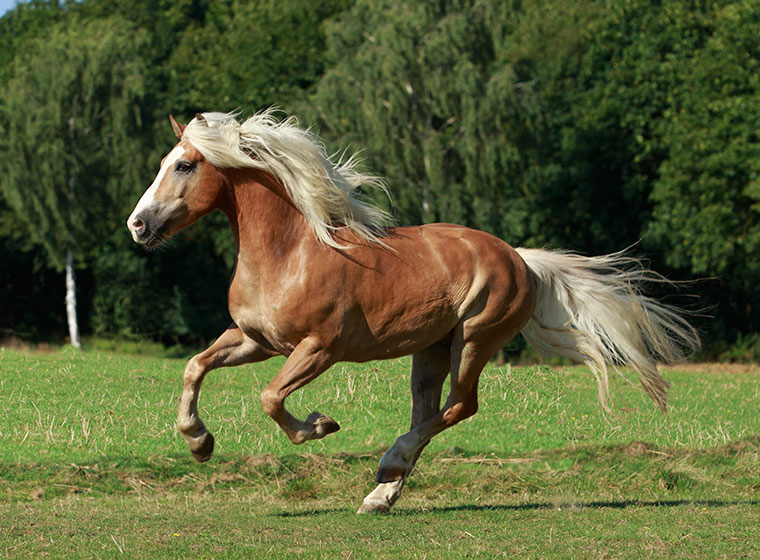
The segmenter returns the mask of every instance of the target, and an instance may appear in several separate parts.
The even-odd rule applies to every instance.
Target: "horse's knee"
[[[260,400],[262,408],[267,415],[273,418],[282,407],[282,400],[279,396],[278,392],[269,388],[265,388],[260,395]]]
[[[199,378],[203,376],[206,368],[201,354],[197,354],[187,362],[183,375],[183,380],[186,385],[196,383]]]

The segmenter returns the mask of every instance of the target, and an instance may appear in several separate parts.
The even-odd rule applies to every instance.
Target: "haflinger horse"
[[[660,376],[656,364],[680,361],[700,343],[696,332],[677,311],[642,294],[641,284],[660,278],[624,253],[589,258],[570,252],[515,248],[487,233],[452,224],[430,224],[417,227],[387,227],[389,216],[359,195],[358,187],[386,189],[381,179],[358,171],[356,158],[330,158],[315,135],[299,127],[295,118],[280,119],[269,109],[240,122],[235,114],[201,113],[185,126],[169,118],[179,141],[163,160],[157,175],[126,221],[133,240],[152,248],[216,208],[228,215],[238,258],[229,288],[229,311],[234,322],[213,345],[187,362],[179,405],[178,426],[196,460],[209,460],[215,443],[198,414],[199,389],[206,374],[216,368],[260,361],[282,354],[288,359],[259,396],[263,409],[296,445],[338,431],[338,422],[316,411],[301,421],[284,407],[287,397],[340,361],[362,362],[412,355],[410,431],[398,437],[381,459],[376,478],[379,484],[364,500],[358,513],[386,511],[395,503],[423,448],[435,435],[473,415],[478,410],[477,385],[482,369],[494,355],[519,333],[541,354],[568,357],[587,364],[597,378],[601,406],[609,410],[608,366],[627,365],[637,372],[643,389],[664,412],[669,384]],[[448,375],[450,392],[441,407],[442,388]]]

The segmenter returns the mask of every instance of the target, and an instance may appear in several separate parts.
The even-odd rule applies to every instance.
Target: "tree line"
[[[386,178],[393,194],[392,212],[401,226],[445,220],[484,229],[515,245],[573,249],[591,255],[631,247],[670,279],[695,281],[684,290],[697,297],[667,293],[668,300],[694,310],[709,355],[760,359],[760,138],[759,5],[756,1],[618,0],[428,0],[288,0],[33,1],[20,4],[0,19],[0,273],[0,335],[35,339],[68,337],[64,298],[66,271],[77,279],[77,312],[83,332],[100,336],[151,338],[166,343],[205,344],[227,325],[226,286],[235,258],[224,217],[212,215],[175,239],[169,249],[147,253],[132,243],[123,221],[154,175],[161,157],[174,143],[167,115],[187,121],[197,112],[239,110],[245,115],[274,104],[317,131],[331,150],[361,149],[367,165]]]

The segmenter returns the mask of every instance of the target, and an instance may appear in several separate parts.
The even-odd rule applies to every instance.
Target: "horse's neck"
[[[295,207],[281,184],[269,176],[250,170],[231,170],[228,175],[230,192],[229,201],[224,211],[228,216],[232,230],[239,259],[246,256],[258,261],[271,255],[281,260],[299,243],[308,232],[308,227],[302,215]]]

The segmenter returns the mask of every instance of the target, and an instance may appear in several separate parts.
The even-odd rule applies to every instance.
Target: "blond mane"
[[[318,240],[327,245],[340,249],[347,248],[336,241],[333,235],[338,229],[347,228],[364,240],[381,244],[386,226],[392,219],[388,213],[362,199],[356,190],[361,186],[379,189],[388,194],[388,190],[381,178],[357,171],[358,160],[355,155],[336,159],[328,155],[316,135],[307,130],[298,127],[297,119],[291,116],[283,120],[277,119],[272,108],[252,115],[241,124],[237,119],[237,114],[209,112],[193,119],[184,130],[183,138],[193,144],[213,166],[221,168],[256,168],[268,172],[281,182],[298,210],[302,213]]]

